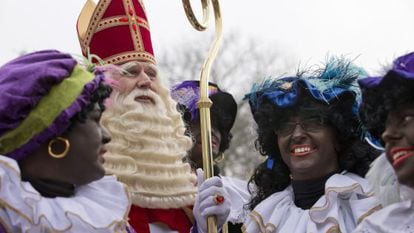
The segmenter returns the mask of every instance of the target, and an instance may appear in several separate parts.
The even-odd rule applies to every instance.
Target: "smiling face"
[[[338,155],[335,149],[338,145],[335,130],[331,127],[323,123],[319,117],[309,117],[303,118],[299,116],[292,116],[275,130],[275,134],[277,135],[277,143],[283,160],[289,168],[293,179],[298,180],[302,180],[318,178],[322,177],[338,169]]]
[[[414,187],[414,111],[414,104],[400,106],[393,111],[389,111],[385,125],[385,130],[382,135],[382,138],[385,143],[386,153],[388,159],[396,171],[399,183]]]

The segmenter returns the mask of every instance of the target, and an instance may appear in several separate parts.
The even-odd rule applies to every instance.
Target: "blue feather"
[[[330,56],[323,66],[305,70],[300,72],[294,77],[275,78],[269,77],[260,83],[255,83],[248,94],[245,95],[245,99],[248,99],[253,112],[260,108],[264,98],[266,98],[280,108],[290,107],[295,105],[301,94],[300,88],[303,88],[312,95],[315,100],[324,101],[327,105],[344,93],[351,93],[355,95],[355,100],[352,110],[356,119],[358,115],[358,107],[361,100],[361,93],[357,81],[360,78],[367,76],[367,73],[361,68],[353,64],[352,61],[343,57],[338,57]],[[367,135],[365,131],[360,126],[358,130],[362,138]]]

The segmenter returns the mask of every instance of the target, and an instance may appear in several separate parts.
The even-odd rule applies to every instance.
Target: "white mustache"
[[[153,100],[155,105],[156,105],[160,104],[161,100],[160,96],[156,93],[149,89],[134,89],[124,97],[127,102],[131,101],[135,102],[135,98],[138,97],[143,96],[147,96]]]

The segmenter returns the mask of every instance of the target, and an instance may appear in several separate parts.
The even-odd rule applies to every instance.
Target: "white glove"
[[[214,177],[210,178],[205,181],[204,180],[203,170],[200,167],[197,171],[198,189],[198,194],[194,205],[193,212],[197,225],[197,229],[198,233],[207,233],[207,217],[210,216],[215,215],[217,220],[217,226],[220,230],[226,221],[230,213],[231,205],[228,193],[226,191],[223,186],[222,180],[218,177]],[[224,202],[220,204],[215,200],[218,195],[224,198]]]

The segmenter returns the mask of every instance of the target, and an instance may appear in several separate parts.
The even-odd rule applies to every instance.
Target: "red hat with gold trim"
[[[138,61],[149,62],[155,64],[155,61],[151,39],[150,31],[144,7],[142,0],[100,0],[97,4],[91,0],[87,0],[78,18],[77,27],[78,36],[84,57],[92,54],[97,56],[108,64],[122,64],[129,61]]]

